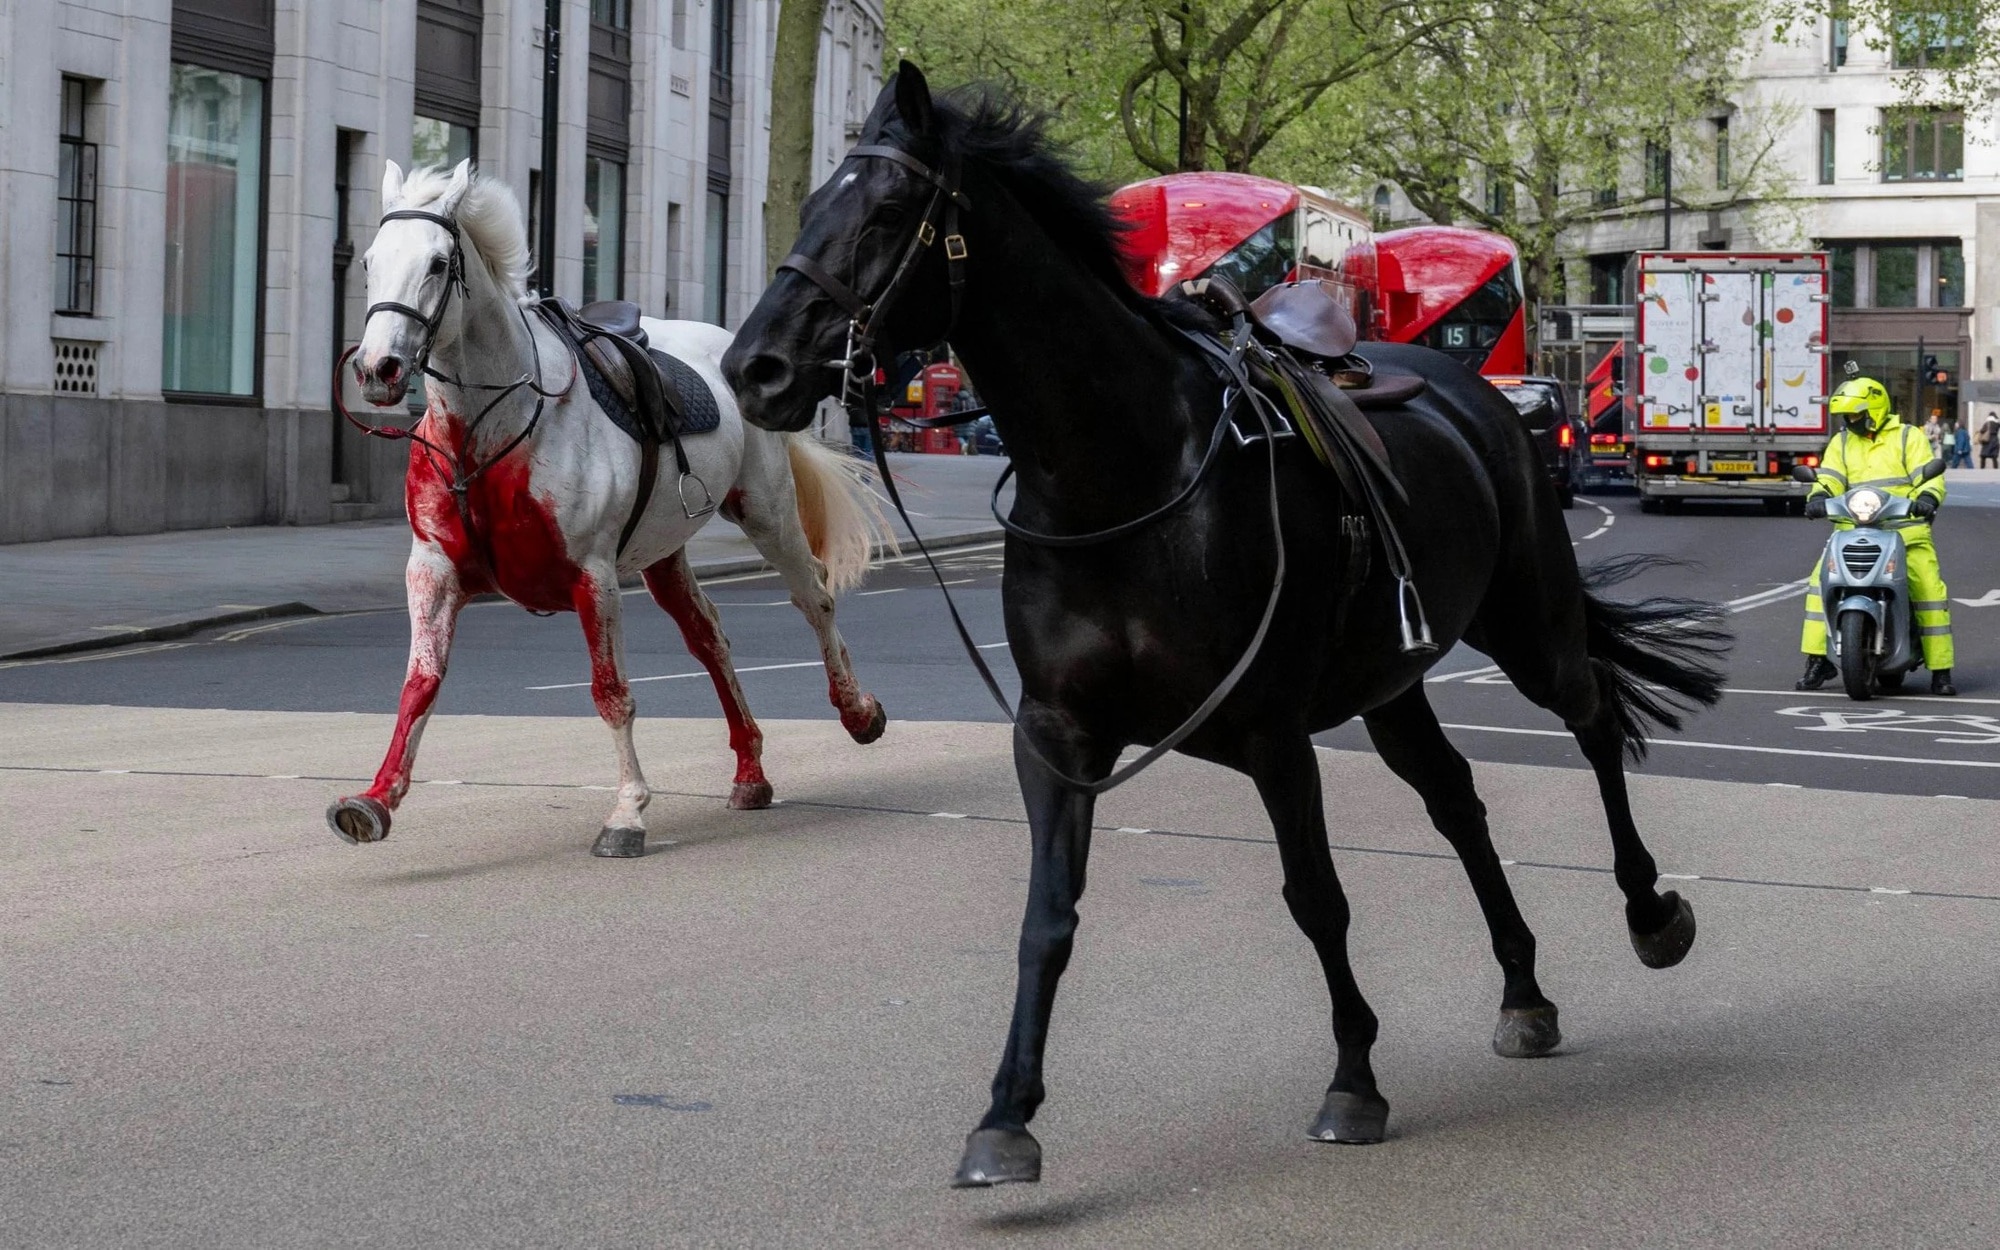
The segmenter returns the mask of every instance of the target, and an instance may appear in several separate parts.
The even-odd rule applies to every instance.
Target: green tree
[[[1312,110],[1329,89],[1386,63],[1416,39],[1461,21],[1472,0],[1110,0],[1088,5],[1065,0],[889,0],[889,40],[940,82],[992,81],[1052,115],[1091,173],[1121,179],[1183,169],[1252,170],[1270,145]]]
[[[1468,22],[1423,34],[1384,68],[1353,81],[1292,135],[1275,163],[1300,181],[1395,182],[1417,209],[1436,221],[1472,223],[1506,234],[1521,247],[1525,283],[1530,300],[1563,296],[1560,250],[1566,233],[1620,205],[1659,199],[1665,187],[1647,186],[1638,169],[1648,143],[1669,153],[1689,153],[1718,116],[1729,118],[1734,150],[1724,185],[1686,160],[1675,162],[1675,206],[1708,209],[1784,201],[1785,178],[1772,152],[1783,118],[1734,112],[1730,103],[1738,69],[1759,29],[1756,7],[1733,0],[1683,0],[1669,7],[1654,0],[1488,0]],[[1346,179],[1330,171],[1343,163],[1325,154],[1345,153]],[[1320,178],[1302,168],[1318,158]]]
[[[774,273],[790,247],[803,201],[811,191],[817,71],[826,0],[781,0],[776,34],[772,76],[770,163],[765,212],[765,236],[768,273]]]

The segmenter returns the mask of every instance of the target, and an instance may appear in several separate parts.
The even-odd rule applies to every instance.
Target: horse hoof
[[[1662,900],[1674,908],[1674,914],[1661,928],[1651,934],[1631,933],[1633,946],[1642,964],[1652,969],[1665,969],[1680,963],[1693,945],[1696,934],[1696,923],[1691,905],[1675,891],[1667,891]]]
[[[953,1188],[986,1187],[1008,1183],[1034,1183],[1040,1180],[1041,1150],[1035,1138],[1024,1129],[983,1128],[969,1134],[961,1161],[952,1182]]]
[[[380,842],[387,838],[391,824],[391,814],[386,805],[371,797],[363,795],[341,798],[332,803],[327,810],[326,817],[329,826],[335,834],[351,845]]]
[[[1378,1094],[1361,1094],[1329,1089],[1319,1114],[1308,1134],[1312,1140],[1345,1144],[1372,1144],[1384,1141],[1389,1108],[1386,1100]]]
[[[872,705],[872,714],[864,726],[857,730],[850,729],[851,735],[856,743],[863,745],[871,744],[882,737],[886,729],[887,721],[886,712],[880,701],[871,695],[868,699]]]
[[[592,847],[592,854],[597,857],[616,858],[636,858],[644,856],[646,834],[644,828],[622,828],[604,827]]]
[[[1502,1058],[1529,1058],[1549,1055],[1561,1044],[1557,1008],[1552,1004],[1544,1007],[1520,1009],[1502,1009],[1492,1040],[1493,1051]]]
[[[774,791],[769,781],[738,782],[733,786],[728,803],[729,808],[736,810],[761,810],[769,807],[773,801]]]

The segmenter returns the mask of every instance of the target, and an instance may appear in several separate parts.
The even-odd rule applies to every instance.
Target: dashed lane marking
[[[822,660],[796,662],[734,668],[737,674],[823,666]],[[699,671],[627,678],[628,684],[710,676],[705,669]],[[588,681],[525,687],[531,691],[543,691],[588,688],[592,683]]]
[[[1909,889],[1776,879],[1743,878],[1717,875],[1661,874],[1665,878],[1723,884],[1836,893],[1897,894],[1917,898],[2000,903],[2000,894]],[[789,806],[824,810],[942,818],[1020,828],[1030,824],[1025,817],[937,812],[879,805],[792,799]],[[93,776],[109,771],[143,777],[205,778],[221,780],[262,780],[265,775],[217,771],[149,769],[107,770],[74,766],[0,764],[0,772]],[[1274,838],[1158,828],[1093,826],[1093,831],[1140,836],[1274,847]],[[1329,849],[1339,853],[1456,863],[1459,856],[1450,852],[1413,850],[1353,844],[1329,844]],[[513,790],[612,791],[616,787],[535,782],[460,781],[469,788]],[[1502,859],[1502,866],[1608,876],[1614,871],[1608,866]],[[724,802],[725,794],[654,789],[653,796]],[[340,784],[362,784],[369,779],[361,776],[303,775],[296,780]],[[1334,750],[1315,744],[1318,751]]]
[[[1609,530],[1615,523],[1616,517],[1611,508],[1593,500],[1582,500],[1598,510],[1604,515],[1603,523],[1596,529],[1584,535],[1581,539],[1573,540],[1572,546],[1578,546],[1582,542],[1598,538]]]
[[[1947,767],[2000,768],[2000,761],[1944,759],[1828,751],[1709,742],[1674,738],[1654,738],[1649,745],[1657,747],[1674,747],[1803,757],[1823,760],[1827,759]],[[1568,731],[1503,726],[1445,723],[1442,728],[1469,731],[1569,739],[1573,736]]]

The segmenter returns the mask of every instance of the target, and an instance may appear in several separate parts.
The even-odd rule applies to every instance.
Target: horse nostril
[[[742,383],[746,389],[767,393],[783,391],[791,380],[792,369],[788,361],[783,357],[771,354],[757,354],[745,363],[742,369]]]
[[[378,381],[386,385],[394,385],[403,376],[403,363],[397,356],[386,356],[378,363],[375,372]]]

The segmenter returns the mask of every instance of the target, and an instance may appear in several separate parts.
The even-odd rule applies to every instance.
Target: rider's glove
[[[1804,517],[1816,520],[1825,518],[1827,514],[1826,495],[1817,495],[1808,498],[1804,505]]]
[[[1912,500],[1911,511],[1918,518],[1927,520],[1933,517],[1939,509],[1939,503],[1935,497],[1928,495],[1918,495]]]

